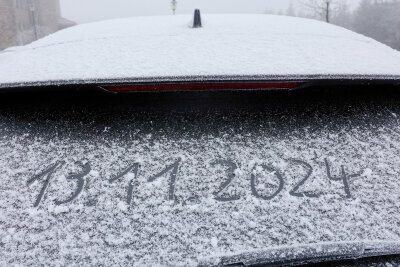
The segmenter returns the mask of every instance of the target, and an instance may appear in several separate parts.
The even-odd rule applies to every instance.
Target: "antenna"
[[[194,13],[193,29],[194,28],[201,28],[202,26],[201,18],[201,14],[199,9],[196,9]]]

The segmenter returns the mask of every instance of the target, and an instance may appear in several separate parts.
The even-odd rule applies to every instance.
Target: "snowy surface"
[[[32,83],[69,83],[105,81],[122,79],[131,80],[144,78],[199,77],[221,76],[234,78],[238,76],[257,76],[272,77],[276,76],[295,77],[299,75],[319,75],[326,78],[336,75],[345,77],[369,75],[376,76],[400,76],[400,53],[371,39],[344,29],[318,21],[290,17],[267,15],[213,15],[203,14],[203,29],[193,29],[189,27],[191,19],[190,15],[132,18],[107,21],[80,25],[59,32],[26,46],[7,49],[0,54],[0,86],[4,87],[11,84]]]
[[[192,99],[159,101],[158,97],[152,96],[150,105],[140,97],[116,96],[115,105],[108,95],[94,103],[92,98],[79,107],[60,97],[60,103],[52,104],[47,98],[32,106],[2,100],[0,112],[0,265],[81,265],[190,266],[222,256],[256,252],[275,247],[338,242],[383,241],[400,241],[400,142],[399,99],[383,103],[364,103],[338,100],[337,107],[331,101],[312,104],[302,99],[297,103],[269,97],[256,97],[252,101],[241,95],[239,99],[218,101],[213,107],[204,107],[216,100],[206,99],[196,103]],[[172,201],[169,194],[172,169],[155,179],[150,179],[179,159]],[[339,178],[342,166],[349,179],[349,196],[342,181],[329,179],[325,159],[330,164],[332,177]],[[229,176],[229,165],[219,164],[225,159],[237,165],[231,171],[236,175],[227,189],[215,195]],[[79,188],[79,179],[68,179],[69,175],[83,173],[90,165],[90,169],[83,177],[83,189],[71,202],[56,204],[70,199]],[[58,162],[60,166],[49,176],[39,176],[38,180],[28,185],[28,181]],[[309,163],[313,170],[308,180],[295,191],[296,186],[306,175],[309,169],[298,161]],[[47,177],[50,181],[38,206],[34,206]],[[279,173],[284,183],[281,191],[271,199],[262,199],[273,195],[279,189]],[[128,185],[132,184],[132,201],[127,205]],[[256,177],[255,195],[251,187],[252,174]],[[124,175],[120,175],[136,163],[139,167],[137,174],[133,167]],[[236,104],[239,100],[245,102],[244,109]],[[262,165],[276,169],[270,171]]]

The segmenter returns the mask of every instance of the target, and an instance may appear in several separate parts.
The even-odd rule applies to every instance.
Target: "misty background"
[[[62,12],[63,16],[78,23],[82,23],[115,18],[137,16],[162,15],[171,14],[171,0],[79,0],[61,0]],[[304,10],[304,0],[177,0],[177,7],[176,14],[185,14],[192,13],[195,8],[200,8],[202,12],[211,13],[258,13],[256,14],[268,13],[285,14],[291,6],[300,12]],[[353,9],[359,4],[360,0],[350,0],[345,2]]]

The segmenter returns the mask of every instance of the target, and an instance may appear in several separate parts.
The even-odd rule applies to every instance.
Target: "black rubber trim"
[[[61,87],[68,86],[77,86],[84,85],[88,86],[101,85],[133,84],[140,83],[168,83],[191,82],[221,82],[226,81],[249,82],[259,81],[260,82],[280,82],[284,81],[288,82],[295,81],[300,81],[314,85],[339,84],[359,84],[363,85],[374,84],[383,84],[400,85],[400,75],[253,75],[251,76],[235,75],[229,76],[203,76],[163,77],[129,78],[103,79],[73,80],[37,81],[39,82],[6,83],[0,84],[0,89],[21,88],[30,88],[52,86],[57,86]]]
[[[55,91],[82,90],[107,91],[102,86],[113,85],[125,85],[162,83],[163,84],[171,83],[175,84],[193,82],[236,82],[300,82],[304,84],[293,89],[275,89],[278,90],[294,90],[312,87],[339,86],[366,86],[383,85],[400,86],[400,76],[348,76],[344,77],[338,76],[329,76],[329,78],[318,76],[280,76],[282,77],[275,76],[263,77],[253,76],[249,77],[237,76],[232,77],[197,77],[157,78],[135,79],[128,79],[85,81],[54,81],[31,83],[9,84],[0,84],[0,92],[5,91]],[[211,89],[209,91],[217,91]],[[273,89],[265,89],[268,90],[275,90]]]

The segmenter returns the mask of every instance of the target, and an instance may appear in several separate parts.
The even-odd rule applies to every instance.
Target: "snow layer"
[[[113,20],[75,26],[52,35],[26,46],[7,49],[0,54],[0,86],[4,87],[8,84],[51,82],[67,83],[125,79],[207,76],[273,76],[320,75],[327,77],[333,75],[354,76],[367,75],[380,76],[385,75],[400,76],[400,53],[371,39],[336,26],[312,20],[272,15],[203,15],[204,27],[199,29],[190,28],[191,15],[177,16],[145,17]]]
[[[397,117],[400,112],[399,102],[374,108],[374,105],[343,104],[343,108],[326,109],[327,104],[313,105],[305,104],[294,113],[294,107],[277,100],[280,109],[253,109],[251,104],[244,110],[227,111],[216,109],[199,112],[203,105],[190,102],[186,109],[170,108],[157,102],[151,107],[140,106],[140,99],[129,108],[104,104],[94,108],[55,110],[46,101],[44,107],[28,108],[23,106],[18,110],[2,107],[0,121],[0,266],[24,265],[159,266],[193,266],[210,258],[262,251],[269,248],[325,242],[374,241],[400,241],[399,193],[400,189],[400,122]],[[45,175],[30,185],[29,180],[56,163],[63,164],[55,170],[38,206],[34,204],[46,180]],[[176,175],[174,202],[168,199],[172,169],[150,182],[152,177],[178,160],[181,159]],[[84,176],[84,186],[80,194],[72,201],[57,205],[57,201],[68,200],[80,186],[77,180],[67,178],[72,173],[80,173],[88,162],[92,170]],[[346,193],[343,181],[329,179],[325,162],[326,158],[330,163],[332,177],[340,177],[342,165],[347,175],[358,174],[349,178],[350,197]],[[278,188],[277,172],[281,174],[285,185],[273,199],[262,199],[253,194],[250,183],[252,174],[256,177],[256,189],[261,197],[271,196]],[[227,189],[215,195],[229,176],[229,165],[215,163],[227,160],[236,164],[235,176]],[[308,163],[314,169],[309,179],[296,190],[296,186],[307,174],[307,165],[295,163],[294,159]],[[131,205],[126,204],[130,181],[133,181]],[[123,176],[119,176],[136,163],[140,164],[138,171],[132,169]],[[217,197],[229,198],[235,196],[240,198],[229,201],[219,201]],[[274,167],[275,171],[263,170],[262,165]],[[289,194],[293,190],[303,196]]]

